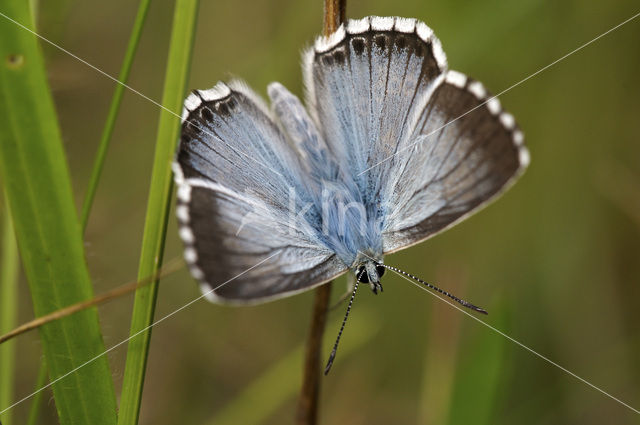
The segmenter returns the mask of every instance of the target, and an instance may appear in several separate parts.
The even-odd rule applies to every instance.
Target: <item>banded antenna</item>
[[[341,336],[345,327],[346,323],[348,317],[360,282],[359,281],[365,271],[364,267],[357,277],[352,294],[349,301],[345,316],[335,342],[324,371],[324,373],[326,376],[329,372],[335,359],[338,346]]]
[[[488,315],[487,311],[468,302],[457,297],[452,294],[437,287],[409,273],[403,271],[395,267],[386,265],[381,263],[380,265],[388,269],[412,279],[420,283],[428,288],[446,296],[463,306],[470,309],[483,314]]]
[[[479,313],[488,315],[487,311],[466,301],[459,298],[454,295],[435,286],[409,273],[403,271],[395,267],[386,265],[382,263],[376,263],[376,264],[393,271],[422,284],[428,288],[448,297],[463,306]],[[340,339],[345,327],[347,319],[349,315],[362,275],[365,271],[364,267],[357,277],[353,291],[351,295],[345,315],[332,350],[326,365],[324,372],[326,376],[329,372],[335,359]]]

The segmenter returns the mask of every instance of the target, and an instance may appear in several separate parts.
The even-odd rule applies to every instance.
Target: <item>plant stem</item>
[[[331,282],[319,287],[316,291],[309,337],[306,350],[304,367],[303,382],[297,409],[296,423],[300,425],[311,425],[317,423],[318,402],[320,389],[321,363],[320,365],[322,342],[322,338],[325,326],[331,290]]]
[[[278,361],[273,364],[251,382],[245,385],[239,393],[216,412],[215,416],[205,424],[210,425],[260,424],[268,423],[270,418],[292,398],[298,393],[298,386],[303,374],[298,365],[302,361],[305,354],[305,344],[301,343],[291,351],[282,355]],[[364,310],[349,323],[352,331],[349,342],[341,352],[341,359],[345,360],[354,354],[375,336],[379,329],[380,325],[378,318],[372,316]],[[333,341],[334,335],[323,338],[323,344],[329,344]]]
[[[321,286],[316,290],[310,330],[305,358],[303,382],[297,408],[296,421],[297,425],[313,425],[317,423],[318,413],[318,404],[320,388],[321,367],[320,363],[322,344],[322,337],[325,326],[330,297],[332,281]],[[328,36],[335,32],[345,19],[346,0],[324,0],[324,14],[323,35]]]
[[[98,295],[89,300],[79,302],[39,317],[12,329],[4,334],[0,335],[0,344],[29,331],[40,327],[46,324],[60,319],[94,306],[100,305],[118,298],[145,286],[181,269],[184,265],[184,261],[181,257],[176,257],[162,268],[152,275],[140,280],[129,282]]]
[[[323,35],[327,37],[337,30],[344,21],[345,20],[346,4],[346,0],[324,0],[324,18]]]

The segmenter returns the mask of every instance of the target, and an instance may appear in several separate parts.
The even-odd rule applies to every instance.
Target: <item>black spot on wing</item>
[[[406,47],[407,43],[406,37],[402,34],[398,34],[396,37],[395,43],[398,49],[403,49]]]
[[[384,50],[389,43],[388,42],[388,35],[383,33],[378,33],[373,36],[374,42],[377,46],[379,49]]]
[[[338,49],[333,52],[333,57],[336,63],[343,64],[344,64],[346,57],[345,53],[343,49]]]
[[[362,55],[365,49],[366,40],[362,37],[353,37],[351,40],[351,46],[354,52],[355,52],[359,55]]]

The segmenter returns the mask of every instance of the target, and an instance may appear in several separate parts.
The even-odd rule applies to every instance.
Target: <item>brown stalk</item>
[[[23,324],[4,335],[0,336],[0,344],[19,335],[39,327],[45,324],[62,318],[91,307],[102,304],[134,291],[139,288],[168,275],[178,270],[184,266],[184,261],[180,258],[176,258],[169,262],[157,273],[140,281],[134,281],[124,284],[97,296],[90,300],[82,301],[37,318]]]
[[[316,289],[310,329],[305,356],[303,375],[303,381],[297,408],[296,419],[296,425],[315,425],[318,421],[318,404],[320,389],[322,338],[325,326],[327,313],[329,305],[332,281]],[[345,20],[346,0],[324,0],[324,16],[323,35],[327,37],[337,30]]]
[[[331,290],[332,283],[330,282],[319,287],[316,291],[309,336],[306,349],[303,376],[303,381],[297,408],[296,421],[297,425],[313,425],[317,423],[318,413],[318,403],[320,390],[322,339],[325,326]]]
[[[346,0],[324,0],[324,16],[323,35],[327,37],[337,30],[344,21],[345,20],[346,4]]]

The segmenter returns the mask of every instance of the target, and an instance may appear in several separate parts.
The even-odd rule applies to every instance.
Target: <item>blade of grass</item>
[[[34,24],[38,22],[38,0],[29,0],[29,6],[31,13],[31,17],[32,21]]]
[[[25,425],[35,425],[37,424],[42,407],[41,404],[45,391],[37,391],[31,400],[31,405],[29,411],[28,419]],[[34,392],[45,386],[47,381],[47,376],[46,359],[42,358],[39,368],[35,387]]]
[[[90,212],[103,167],[109,145],[122,100],[125,88],[124,84],[116,84],[114,92],[96,156],[89,183],[87,187],[81,214],[81,224],[83,231],[86,229]],[[150,2],[150,0],[141,0],[139,5],[137,14],[118,78],[120,82],[127,83],[142,32]]]
[[[118,114],[124,92],[125,86],[118,83],[115,88],[110,107],[101,138],[81,212],[81,226],[83,233],[86,228],[91,208],[97,188],[108,148]],[[127,82],[145,22],[150,0],[142,0],[140,3],[119,76],[118,80],[123,83]],[[42,393],[38,391],[32,400],[27,424],[32,425],[36,423],[41,407]],[[43,357],[40,366],[35,391],[45,385],[47,377],[46,364]],[[33,21],[37,21],[37,0],[30,0]],[[0,403],[1,407],[9,403]]]
[[[74,203],[70,179],[51,93],[47,83],[41,51],[34,35],[4,18],[0,23],[0,171],[8,198],[23,266],[30,288],[35,314],[39,316],[82,300],[92,298],[93,292],[85,260],[80,228]],[[52,386],[60,424],[113,424],[116,420],[116,401],[107,359],[101,358]],[[47,325],[40,330],[42,345],[52,379],[64,374],[104,351],[104,345],[100,331],[97,312],[95,308]],[[33,28],[29,3],[9,0],[0,0],[0,10],[12,19]]]
[[[156,273],[162,262],[167,222],[170,206],[172,186],[171,164],[180,130],[180,119],[166,110],[162,110],[160,115],[156,146],[138,276],[142,278]],[[198,0],[176,0],[162,103],[169,111],[181,111],[189,69],[196,24]],[[123,383],[118,423],[122,425],[136,424],[139,416],[151,331],[151,329],[136,336],[129,341]],[[157,293],[157,280],[149,285],[136,291],[131,327],[131,336],[152,324]]]
[[[245,387],[243,391],[216,414],[209,424],[214,425],[257,424],[265,422],[281,406],[287,401],[293,398],[298,390],[299,383],[302,378],[302,371],[300,366],[303,362],[305,346],[301,344],[282,358]],[[351,329],[350,336],[342,348],[341,355],[342,361],[355,353],[374,336],[379,328],[379,322],[377,318],[365,313],[365,311],[359,311],[349,324]],[[323,337],[325,347],[333,342],[333,334]]]
[[[0,333],[4,333],[14,328],[17,321],[17,301],[18,256],[13,225],[8,208],[3,211],[2,248],[0,264],[0,316]],[[13,399],[14,395],[15,350],[15,342],[9,342],[0,346],[0,406],[8,406]],[[7,423],[11,423],[12,411],[7,411],[0,418]]]
[[[47,382],[48,373],[45,356],[41,356],[38,372],[34,389],[35,394],[32,399],[29,410],[27,425],[36,425],[41,409],[41,404],[43,397],[43,392],[38,390],[44,386]],[[32,19],[35,28],[37,24],[39,13],[39,0],[29,0]],[[0,406],[4,406],[6,404],[0,404]]]

